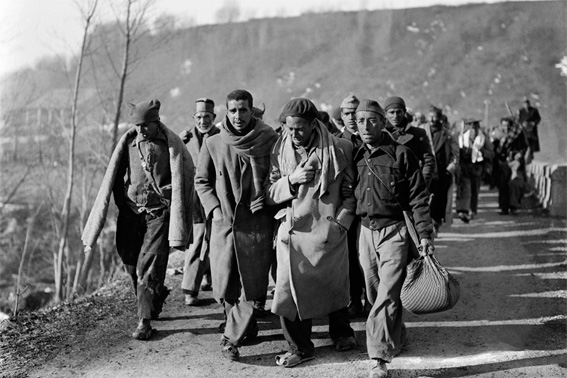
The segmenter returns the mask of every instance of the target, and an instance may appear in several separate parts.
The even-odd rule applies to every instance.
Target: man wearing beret
[[[122,136],[112,156],[82,236],[83,243],[89,248],[94,244],[104,224],[111,192],[119,211],[116,229],[116,242],[117,250],[132,281],[137,300],[139,324],[132,336],[136,339],[147,340],[154,334],[150,322],[158,317],[169,291],[164,283],[170,247],[185,250],[191,241],[192,227],[192,207],[194,166],[190,155],[180,138],[162,123],[159,116],[160,100],[151,100],[130,105],[130,122],[136,125]]]
[[[268,204],[282,207],[276,216],[281,222],[277,234],[277,277],[272,312],[279,315],[284,335],[289,345],[289,352],[276,357],[276,363],[281,366],[292,367],[314,357],[314,345],[311,339],[312,319],[329,315],[329,330],[335,349],[339,351],[350,350],[357,345],[349,322],[347,308],[349,300],[347,232],[354,218],[355,202],[352,189],[354,182],[354,172],[352,164],[352,144],[346,140],[333,136],[319,120],[316,106],[309,99],[297,98],[287,103],[279,118],[285,120],[286,130],[274,145],[271,154],[270,184],[266,191]]]
[[[435,158],[432,152],[430,141],[425,130],[411,126],[409,119],[406,112],[406,105],[404,100],[400,97],[389,97],[384,103],[384,110],[387,121],[386,128],[395,141],[408,147],[416,156],[420,163],[421,170],[427,186],[430,189],[431,180],[435,172],[436,165]]]
[[[202,288],[210,290],[210,269],[209,246],[211,227],[210,219],[206,218],[203,207],[196,192],[193,197],[193,241],[189,248],[185,253],[185,258],[182,283],[181,287],[185,295],[185,304],[192,306],[199,304],[198,294],[203,278],[207,279]],[[194,127],[183,131],[180,136],[184,142],[196,166],[198,165],[199,157],[199,153],[204,142],[208,138],[221,132],[214,124],[214,120],[216,116],[214,110],[215,105],[213,100],[206,98],[198,98],[195,103],[195,111],[193,115],[194,123]]]
[[[361,225],[359,235],[359,256],[366,283],[367,296],[372,304],[366,325],[367,347],[369,356],[375,363],[369,374],[370,378],[387,377],[386,365],[400,352],[406,340],[406,329],[402,319],[402,307],[400,295],[406,272],[406,266],[410,258],[411,241],[405,221],[403,211],[410,211],[413,215],[415,226],[420,240],[421,254],[433,252],[433,244],[430,236],[433,230],[428,206],[429,194],[416,157],[407,147],[394,141],[390,135],[384,131],[386,121],[382,108],[375,100],[361,100],[356,112],[357,124],[363,144],[355,153],[354,161],[358,174],[358,181],[355,191],[357,203],[356,213],[361,217]]]
[[[214,298],[224,306],[226,324],[221,341],[223,356],[231,360],[239,360],[239,346],[257,336],[258,328],[253,306],[254,300],[261,300],[266,294],[269,270],[274,258],[273,243],[273,209],[265,205],[264,182],[269,173],[270,150],[277,138],[277,132],[253,115],[253,99],[251,94],[244,90],[235,90],[226,96],[227,113],[220,127],[220,133],[205,140],[201,149],[195,181],[196,188],[207,218],[212,218],[210,256]]]
[[[350,293],[350,302],[348,306],[349,318],[355,318],[364,315],[364,307],[362,301],[364,286],[364,278],[360,266],[358,258],[357,241],[357,231],[359,219],[355,218],[352,225],[349,230],[347,236],[349,252],[349,271]],[[352,142],[355,150],[362,144],[356,123],[356,109],[360,101],[353,93],[343,100],[340,107],[341,111],[341,117],[345,126],[342,132],[338,136]]]
[[[485,164],[494,157],[493,148],[490,138],[480,127],[480,121],[475,119],[464,119],[463,121],[465,131],[459,135],[458,139],[460,151],[459,160],[460,172],[457,185],[456,206],[457,213],[459,217],[463,222],[468,223],[477,214],[478,198]]]
[[[440,227],[451,213],[447,208],[451,208],[452,203],[448,201],[449,192],[458,172],[459,156],[459,147],[456,139],[451,135],[449,131],[444,125],[442,118],[442,110],[432,105],[428,114],[428,122],[423,126],[432,144],[432,150],[436,160],[436,169],[430,184],[431,192],[433,195],[430,206],[431,208],[431,216],[434,223],[435,231],[438,232]]]

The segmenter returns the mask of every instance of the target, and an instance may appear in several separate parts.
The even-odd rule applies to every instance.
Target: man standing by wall
[[[406,147],[395,142],[388,133],[383,132],[386,122],[383,111],[377,102],[372,100],[361,100],[356,112],[358,129],[364,144],[356,151],[354,161],[358,174],[358,181],[355,191],[357,203],[357,214],[362,218],[359,236],[359,256],[366,283],[367,295],[372,305],[366,324],[367,347],[369,356],[375,363],[369,374],[370,378],[387,377],[386,365],[398,354],[406,341],[406,329],[402,319],[402,305],[400,296],[410,252],[411,241],[405,221],[403,211],[410,211],[413,215],[417,232],[421,242],[422,253],[433,252],[433,244],[430,237],[433,230],[428,206],[429,196],[416,156]]]
[[[531,105],[528,97],[524,97],[523,102],[523,107],[518,110],[518,122],[524,129],[528,138],[529,148],[527,152],[526,161],[529,164],[533,158],[534,153],[540,151],[539,137],[538,132],[538,125],[541,121],[541,117],[538,109],[532,106]]]
[[[204,275],[208,272],[210,285],[210,270],[209,247],[211,227],[211,222],[205,215],[203,207],[196,192],[193,197],[193,241],[185,255],[183,278],[181,287],[185,295],[185,304],[191,306],[198,305],[199,301],[198,296],[199,291]],[[214,124],[215,115],[214,110],[215,105],[213,100],[206,98],[201,98],[196,100],[195,105],[195,111],[193,117],[195,124],[193,128],[183,131],[180,136],[186,145],[195,165],[198,166],[199,154],[201,147],[205,140],[211,136],[218,134],[220,131]]]
[[[274,145],[271,155],[270,185],[266,191],[268,204],[285,206],[278,214],[282,219],[277,236],[277,277],[272,311],[280,317],[284,335],[289,345],[289,352],[276,358],[277,365],[291,367],[314,357],[314,347],[311,337],[312,318],[329,315],[329,329],[335,348],[339,351],[349,350],[357,345],[348,318],[347,305],[349,301],[347,232],[354,218],[355,202],[352,192],[354,177],[352,162],[352,144],[344,139],[334,137],[319,120],[316,106],[307,99],[300,98],[289,101],[283,109],[280,119],[285,120],[286,131]],[[350,192],[349,196],[344,196],[344,192]]]
[[[150,323],[152,319],[157,319],[169,290],[164,283],[170,247],[185,250],[191,239],[194,166],[190,155],[180,138],[159,121],[160,102],[156,99],[134,105],[130,104],[130,120],[135,126],[122,136],[112,156],[82,236],[84,245],[92,248],[104,225],[111,193],[119,210],[116,231],[116,247],[127,271],[131,278],[137,298],[139,324],[132,336],[140,340],[148,340],[154,331]]]
[[[253,99],[251,94],[244,90],[235,90],[226,96],[227,115],[222,123],[220,133],[207,139],[201,149],[195,182],[197,192],[201,200],[207,217],[212,217],[212,234],[210,255],[214,297],[224,307],[226,325],[222,339],[224,357],[233,360],[239,360],[238,347],[244,342],[255,337],[258,331],[256,320],[253,314],[253,301],[262,299],[266,294],[269,270],[274,257],[272,248],[274,219],[272,210],[265,207],[264,181],[269,172],[270,149],[277,138],[277,133],[253,115]]]

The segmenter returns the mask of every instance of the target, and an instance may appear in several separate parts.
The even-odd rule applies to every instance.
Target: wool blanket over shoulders
[[[192,200],[194,184],[194,166],[191,156],[180,138],[162,123],[158,124],[165,134],[167,139],[170,162],[172,191],[170,209],[170,219],[168,239],[170,247],[179,248],[187,248],[192,239]],[[87,251],[95,244],[104,226],[108,212],[110,200],[122,157],[128,148],[127,144],[129,140],[136,137],[137,133],[135,128],[131,128],[120,139],[111,157],[96,198],[90,213],[81,238]]]

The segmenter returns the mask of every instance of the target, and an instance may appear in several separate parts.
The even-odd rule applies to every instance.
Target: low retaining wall
[[[548,210],[550,215],[554,216],[567,217],[567,164],[553,164],[536,161],[532,161],[527,167],[528,182],[535,191],[539,202],[544,209]]]

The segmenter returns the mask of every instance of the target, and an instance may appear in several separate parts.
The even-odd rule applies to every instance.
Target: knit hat
[[[406,105],[404,100],[400,97],[398,97],[394,96],[387,99],[384,103],[384,110],[387,111],[389,107],[401,108],[406,109]]]
[[[280,113],[279,121],[283,123],[287,116],[291,116],[300,117],[305,119],[311,121],[319,117],[319,113],[315,105],[310,100],[303,98],[297,98],[289,101],[284,107],[281,114]]]
[[[214,101],[208,98],[200,98],[195,101],[195,113],[200,112],[206,112],[210,113],[214,115],[215,114],[214,109],[215,105]]]
[[[376,101],[367,99],[362,99],[356,110],[357,113],[362,111],[366,111],[373,112],[382,116],[384,116],[384,111]]]
[[[137,104],[127,103],[130,108],[130,115],[129,113],[130,122],[136,125],[150,122],[159,120],[159,110],[161,104],[159,100],[155,99],[154,100],[146,101]]]
[[[358,99],[355,95],[351,94],[351,95],[344,99],[341,104],[340,107],[342,109],[349,109],[356,110],[359,104],[360,103]]]

